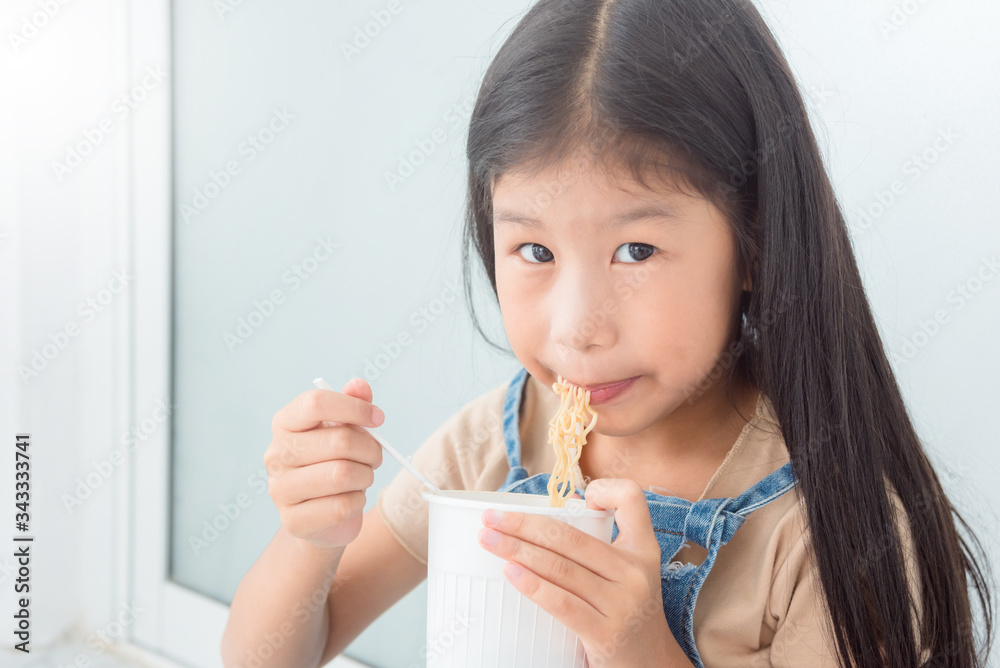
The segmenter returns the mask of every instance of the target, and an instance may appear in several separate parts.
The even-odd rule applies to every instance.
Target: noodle
[[[574,469],[578,470],[578,463],[587,434],[594,428],[597,420],[597,413],[590,405],[590,392],[569,383],[559,376],[557,382],[553,384],[553,391],[562,396],[560,409],[550,422],[548,441],[555,450],[557,461],[547,486],[551,507],[565,507],[566,500],[574,493],[572,481]],[[589,412],[593,416],[588,426],[583,426]]]

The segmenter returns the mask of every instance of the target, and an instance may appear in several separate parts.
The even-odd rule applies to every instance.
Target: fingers
[[[604,579],[613,581],[617,579],[619,562],[610,550],[610,545],[562,521],[546,516],[527,513],[511,512],[502,513],[498,522],[492,523],[486,521],[486,511],[484,511],[483,524],[496,529],[502,534],[509,544],[528,542],[562,558],[566,558],[582,567],[591,573]],[[532,553],[537,557],[539,553]]]
[[[370,403],[372,400],[372,391],[368,383],[363,378],[353,378],[347,381],[342,389],[342,393],[361,399]]]
[[[345,386],[346,390],[362,395],[361,397],[346,393],[320,389],[312,389],[305,391],[276,413],[272,422],[272,430],[276,432],[280,430],[301,432],[316,428],[324,421],[373,427],[379,426],[384,420],[384,413],[370,402],[371,391],[364,379],[353,379]]]
[[[270,494],[276,505],[281,506],[298,504],[308,500],[357,491],[364,491],[372,485],[374,480],[374,472],[371,466],[353,461],[340,459],[287,470],[279,477],[268,477],[271,487]]]
[[[605,614],[598,610],[594,606],[571,591],[549,581],[529,567],[522,566],[518,563],[508,563],[503,570],[514,587],[532,601],[578,635],[582,636],[591,634],[591,630],[598,626]]]
[[[603,614],[605,612],[596,608],[596,601],[600,599],[599,593],[603,587],[607,585],[607,581],[575,560],[568,558],[557,552],[532,542],[520,539],[485,526],[479,533],[480,544],[491,552],[502,558],[524,566],[547,582],[569,592],[586,592],[586,598],[575,597],[581,602]],[[559,524],[565,523],[555,520]]]
[[[317,530],[336,531],[347,531],[347,543],[360,531],[361,515],[366,504],[365,494],[361,490],[347,493],[312,499],[295,505],[279,507],[279,513],[282,524],[294,535],[308,539],[316,537]],[[356,526],[347,526],[347,521],[355,517]]]
[[[660,593],[660,548],[653,529],[645,496],[638,483],[629,479],[603,479],[590,482],[586,491],[587,507],[591,509],[614,509],[619,525],[619,539],[613,546],[553,517],[517,512],[498,513],[487,522],[487,515],[497,511],[484,511],[483,523],[498,530],[492,541],[487,528],[480,531],[479,543],[487,550],[508,561],[504,569],[505,576],[518,590],[579,635],[586,635],[607,619],[619,619],[622,615],[621,606],[638,597],[648,598],[650,592]]]
[[[648,503],[642,489],[636,481],[628,478],[601,478],[589,482],[586,491],[586,504],[588,509],[614,509],[614,517],[619,530],[615,543],[616,547],[640,551],[650,547],[650,540],[659,550],[659,545],[655,538]]]
[[[318,428],[307,432],[282,432],[276,435],[263,457],[266,469],[271,476],[278,476],[288,469],[306,466],[330,460],[351,460],[377,469],[383,462],[382,448],[370,434],[353,425]]]

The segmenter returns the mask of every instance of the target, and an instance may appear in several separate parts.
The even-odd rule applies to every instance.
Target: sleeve
[[[787,556],[775,574],[769,606],[771,614],[779,620],[770,646],[770,665],[776,668],[792,668],[802,666],[822,668],[839,668],[841,664],[831,617],[827,608],[815,557],[809,548],[807,532],[803,530],[805,508],[804,503],[799,506],[799,521],[793,524],[801,529]],[[914,547],[902,504],[890,485],[890,499],[902,536],[903,553],[911,598],[915,605],[911,619],[915,635],[919,633],[920,605],[919,574],[916,569]]]
[[[478,489],[484,468],[498,439],[502,450],[502,406],[507,383],[471,401],[440,426],[428,437],[411,457],[411,461],[418,469],[441,489]],[[383,522],[404,548],[423,564],[427,563],[428,502],[420,496],[425,491],[422,483],[406,469],[401,468],[391,482],[379,492],[377,506]]]
[[[801,666],[809,666],[817,668],[839,668],[840,664],[835,637],[819,578],[818,567],[814,558],[807,549],[805,536],[801,535],[775,576],[770,604],[772,614],[779,619],[770,647],[770,665],[776,668],[795,668]]]

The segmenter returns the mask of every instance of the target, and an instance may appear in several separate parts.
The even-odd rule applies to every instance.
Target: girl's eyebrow
[[[645,204],[609,218],[599,225],[599,229],[605,230],[652,218],[659,219],[655,222],[672,226],[682,222],[683,218],[677,208],[664,202],[657,202]],[[505,209],[495,209],[493,221],[495,226],[506,226],[515,225],[530,228],[536,228],[543,224],[538,219]]]

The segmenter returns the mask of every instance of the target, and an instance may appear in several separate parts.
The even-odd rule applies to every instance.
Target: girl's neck
[[[722,385],[700,396],[693,404],[680,406],[654,429],[647,430],[644,434],[626,437],[608,436],[592,432],[580,458],[580,472],[591,480],[604,477],[629,478],[637,481],[643,489],[695,501],[700,497],[708,483],[753,415],[760,393],[751,383],[733,383],[732,396],[737,408],[733,406]]]

